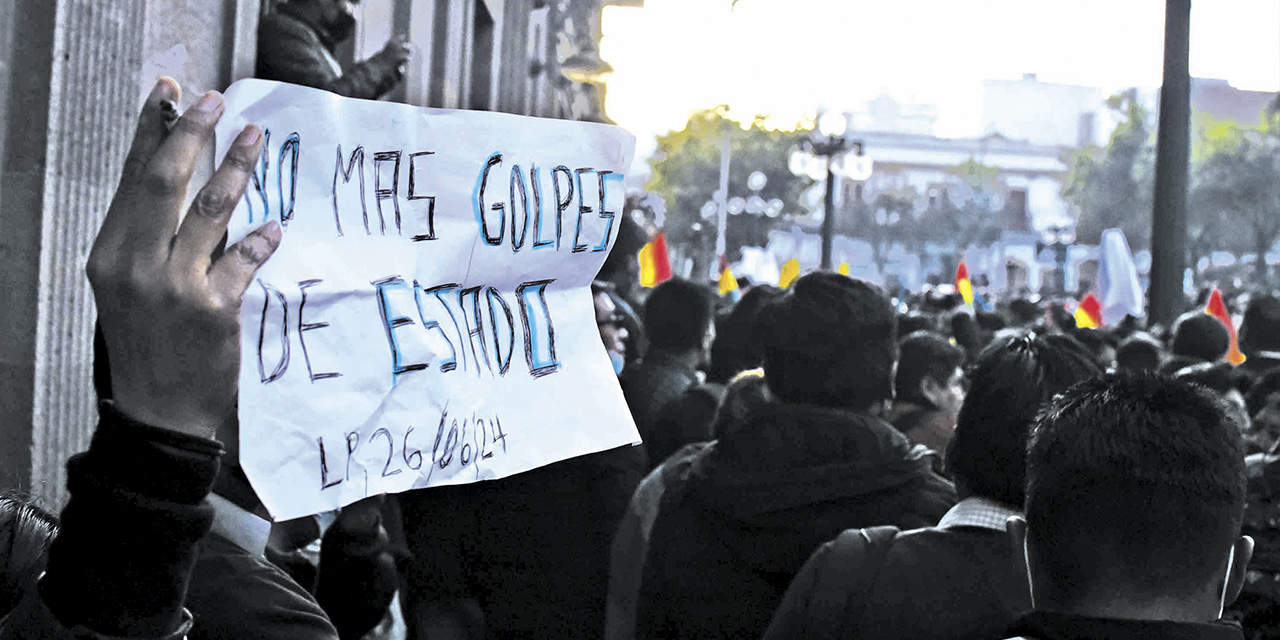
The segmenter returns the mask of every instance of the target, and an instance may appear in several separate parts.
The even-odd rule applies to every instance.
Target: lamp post
[[[739,197],[726,197],[723,207],[724,216],[719,219],[718,248],[719,256],[727,258],[727,248],[725,244],[728,217],[745,213],[752,217],[756,225],[765,217],[772,219],[777,218],[782,214],[785,204],[777,198],[766,201],[760,194],[768,182],[767,177],[763,172],[754,171],[748,176],[747,185],[751,195],[747,198]],[[728,195],[717,192],[712,199],[707,201],[701,209],[701,218],[709,222],[723,211],[718,198]]]
[[[832,249],[835,227],[835,211],[834,200],[836,176],[845,177],[858,182],[865,181],[871,175],[871,161],[863,155],[863,143],[850,137],[849,125],[849,114],[820,113],[815,128],[809,136],[800,140],[798,148],[791,155],[789,167],[795,175],[806,175],[815,180],[825,179],[824,212],[821,235],[822,245],[820,269],[832,270]],[[856,152],[851,161],[845,153],[851,150]]]
[[[1041,247],[1053,250],[1055,265],[1055,293],[1061,295],[1066,293],[1066,283],[1065,268],[1067,260],[1068,249],[1076,239],[1074,229],[1068,225],[1058,224],[1046,228],[1042,233]]]

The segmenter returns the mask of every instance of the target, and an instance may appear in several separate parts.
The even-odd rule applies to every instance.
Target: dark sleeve
[[[39,584],[38,593],[46,608],[64,628],[85,628],[102,635],[144,638],[166,638],[185,630],[190,620],[182,607],[196,556],[196,543],[209,531],[213,511],[204,501],[217,475],[222,449],[218,442],[136,423],[114,409],[110,402],[100,406],[100,423],[87,452],[72,457],[68,463],[68,488],[72,497],[61,515],[61,529],[50,550],[47,572]]]
[[[329,56],[318,39],[300,26],[290,26],[278,18],[268,16],[263,22],[259,32],[256,77],[317,88],[353,98],[375,99],[393,88],[400,80],[399,70],[382,63],[375,58],[356,65],[340,74],[334,73]]]
[[[381,514],[378,510],[359,512],[346,508],[324,536],[321,546],[319,578],[316,593],[317,600],[331,620],[343,640],[358,640],[383,619],[398,588],[398,576],[387,533],[382,525]],[[354,521],[350,514],[356,514]]]

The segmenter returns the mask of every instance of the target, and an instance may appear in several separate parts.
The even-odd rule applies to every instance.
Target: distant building
[[[1105,143],[1110,131],[1100,120],[1100,111],[1105,110],[1104,102],[1107,97],[1099,88],[1038,81],[1036,74],[1024,74],[1020,80],[985,80],[983,87],[983,131],[1016,140],[1025,140],[1033,144],[1075,147]]]

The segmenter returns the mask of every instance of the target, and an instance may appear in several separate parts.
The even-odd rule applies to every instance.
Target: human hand
[[[198,436],[213,438],[219,425],[235,411],[240,359],[240,300],[258,268],[269,258],[281,240],[281,229],[273,221],[222,252],[220,248],[230,216],[244,191],[264,141],[260,128],[247,126],[232,144],[220,167],[200,190],[184,219],[180,214],[195,163],[213,135],[214,126],[224,111],[221,95],[211,91],[177,121],[171,132],[162,117],[161,102],[178,99],[181,90],[174,81],[163,77],[146,100],[116,193],[90,253],[87,270],[110,363],[112,388],[117,410],[140,422]]]
[[[384,63],[403,72],[403,67],[413,55],[413,47],[404,36],[398,36],[388,41],[384,47],[376,56]]]

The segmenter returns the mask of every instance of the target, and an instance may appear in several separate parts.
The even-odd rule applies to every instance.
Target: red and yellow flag
[[[652,287],[671,278],[672,274],[665,238],[665,233],[660,231],[653,240],[646,244],[638,253],[641,285],[645,287]]]
[[[957,290],[961,295],[965,304],[972,307],[974,302],[974,295],[972,286],[967,267],[962,259],[958,266],[955,277],[955,286]]]
[[[1212,292],[1205,310],[1205,313],[1216,318],[1226,326],[1230,337],[1230,345],[1226,360],[1233,365],[1239,365],[1245,361],[1246,357],[1239,349],[1237,333],[1219,290],[1215,288]]]
[[[1074,316],[1076,324],[1078,328],[1090,328],[1095,329],[1101,326],[1101,304],[1094,294],[1090,293],[1082,300],[1075,311]]]

